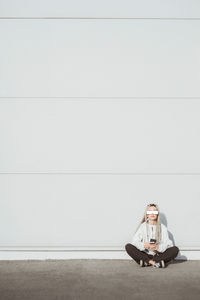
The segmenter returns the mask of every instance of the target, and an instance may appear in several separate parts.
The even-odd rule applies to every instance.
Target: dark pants
[[[164,262],[166,263],[174,259],[177,255],[179,251],[179,248],[175,246],[168,248],[163,252],[159,252],[157,251],[155,255],[152,255],[140,250],[132,244],[130,243],[129,243],[125,245],[126,252],[139,264],[140,260],[141,259],[147,262],[148,263],[151,259],[155,261],[155,262],[159,262],[162,260],[166,261]]]

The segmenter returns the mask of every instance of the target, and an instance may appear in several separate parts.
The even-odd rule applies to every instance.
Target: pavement
[[[113,259],[71,259],[67,260],[18,260],[0,261],[0,300],[42,300],[46,299],[51,300],[101,300],[125,300],[134,299],[138,300],[142,299],[155,300],[195,300],[200,299],[200,261],[190,260],[192,261],[176,260],[169,263],[166,268],[141,267],[133,260]]]

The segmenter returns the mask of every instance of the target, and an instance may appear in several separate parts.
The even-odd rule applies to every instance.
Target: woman
[[[157,204],[148,204],[145,210],[144,216],[135,233],[133,237],[132,242],[125,245],[125,248],[128,254],[142,267],[147,266],[151,266],[159,268],[163,268],[167,265],[165,264],[170,261],[176,257],[179,251],[179,248],[173,245],[172,241],[169,238],[167,228],[165,225],[160,222],[160,214],[159,209]]]

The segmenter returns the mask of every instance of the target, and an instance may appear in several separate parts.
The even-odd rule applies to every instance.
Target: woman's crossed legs
[[[125,245],[126,252],[139,264],[141,259],[147,263],[150,261],[160,262],[162,259],[166,263],[174,259],[177,255],[179,251],[178,247],[175,246],[168,248],[163,252],[158,252],[154,255],[149,254],[144,251],[139,250],[139,249],[132,244],[130,243],[129,243]]]

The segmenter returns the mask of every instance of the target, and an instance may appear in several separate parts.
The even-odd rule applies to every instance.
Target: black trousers
[[[155,255],[152,255],[140,250],[132,244],[130,243],[129,243],[125,245],[125,249],[128,254],[139,264],[140,260],[141,259],[147,262],[148,263],[151,259],[155,261],[155,262],[159,262],[162,260],[166,261],[164,262],[166,263],[174,259],[177,255],[179,251],[179,248],[175,246],[168,248],[163,252],[159,252],[157,251]]]

